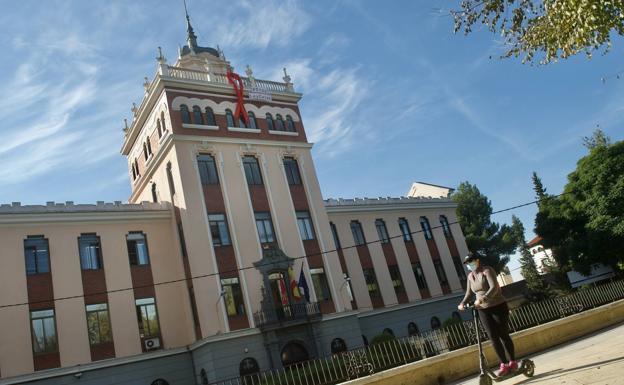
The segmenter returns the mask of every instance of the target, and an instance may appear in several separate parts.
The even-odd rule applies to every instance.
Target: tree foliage
[[[538,271],[532,254],[524,236],[524,227],[519,218],[514,215],[512,218],[512,227],[522,230],[519,241],[519,246],[521,255],[519,259],[522,275],[527,283],[527,293],[524,294],[531,300],[539,300],[549,298],[551,294],[548,284],[544,282],[543,278]]]
[[[553,249],[556,259],[561,266],[567,266],[584,274],[589,274],[592,264],[601,263],[616,268],[624,268],[624,140],[611,144],[609,139],[598,129],[594,134],[594,146],[589,147],[589,154],[578,161],[576,170],[570,174],[562,195],[556,197],[550,196],[540,202],[539,211],[536,217],[536,233],[542,237],[544,246]]]
[[[494,268],[498,274],[509,261],[509,257],[515,250],[518,243],[518,230],[505,224],[501,225],[491,221],[492,207],[488,198],[480,192],[476,185],[472,185],[468,182],[462,182],[452,196],[453,200],[458,204],[457,211],[458,220],[462,228],[469,250],[483,258],[486,264]]]
[[[492,32],[500,32],[510,49],[502,57],[522,57],[523,62],[534,62],[539,55],[539,64],[546,64],[583,52],[590,58],[594,51],[602,49],[605,53],[611,48],[611,34],[624,35],[624,2],[620,0],[463,0],[460,4],[460,9],[451,11],[455,21],[455,32],[463,30],[465,34],[471,33],[474,25],[483,24]]]

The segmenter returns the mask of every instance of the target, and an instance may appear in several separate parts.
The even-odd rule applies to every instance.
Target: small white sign
[[[271,93],[261,89],[257,87],[252,87],[250,88],[249,89],[249,99],[254,100],[265,101],[269,102],[273,100],[272,99]]]

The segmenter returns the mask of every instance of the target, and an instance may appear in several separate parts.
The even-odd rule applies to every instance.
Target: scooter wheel
[[[535,365],[532,361],[527,361],[526,364],[526,368],[524,374],[527,377],[533,377],[534,373]]]
[[[479,377],[479,385],[492,385],[492,380],[490,376],[486,374],[481,374]]]

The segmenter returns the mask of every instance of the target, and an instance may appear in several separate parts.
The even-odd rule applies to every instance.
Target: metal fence
[[[284,368],[265,371],[241,377],[221,381],[213,383],[219,385],[331,385],[370,374],[471,345],[476,343],[473,320],[454,323],[438,329],[402,338],[390,338],[386,341],[326,357],[303,362]],[[515,332],[575,314],[624,298],[624,281],[620,280],[586,289],[581,289],[567,296],[531,303],[513,310],[510,316],[510,329]],[[482,336],[486,335],[482,328]]]

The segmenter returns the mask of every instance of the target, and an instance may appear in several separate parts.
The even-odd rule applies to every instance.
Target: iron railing
[[[399,339],[393,339],[322,358],[315,359],[295,364],[285,368],[269,370],[250,375],[214,382],[217,385],[331,385],[370,374],[471,345],[476,343],[473,321],[469,320]],[[624,299],[624,281],[620,280],[587,289],[579,290],[567,296],[531,303],[513,310],[510,317],[510,328],[515,332],[585,311],[605,304]],[[484,329],[481,334],[486,339]]]
[[[275,325],[281,325],[285,323],[296,321],[308,321],[320,317],[321,313],[319,305],[316,301],[310,303],[292,304],[259,311],[253,314],[256,326],[262,328],[269,327]]]

